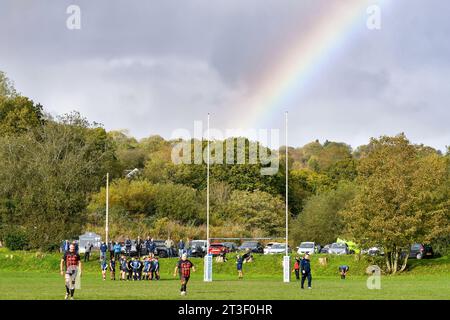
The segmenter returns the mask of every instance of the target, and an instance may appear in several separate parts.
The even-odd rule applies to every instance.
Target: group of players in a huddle
[[[102,280],[106,280],[108,268],[109,270],[111,280],[116,280],[116,269],[119,268],[120,272],[119,280],[128,281],[153,280],[160,280],[160,269],[158,257],[152,254],[141,258],[137,257],[130,258],[122,255],[117,263],[114,257],[111,258],[108,264],[106,258],[101,261]]]

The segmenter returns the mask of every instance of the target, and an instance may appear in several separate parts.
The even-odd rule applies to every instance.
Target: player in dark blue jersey
[[[152,262],[150,258],[151,257],[144,257],[143,275],[143,279],[145,280],[149,280],[150,274],[150,269]]]
[[[102,279],[105,280],[106,280],[106,272],[108,268],[108,263],[107,265],[106,259],[105,259],[101,261],[101,265]]]
[[[142,265],[141,261],[140,261],[135,258],[133,258],[131,264],[133,275],[133,281],[140,280],[140,270]]]
[[[127,276],[129,270],[128,269],[128,263],[125,256],[123,255],[122,255],[119,261],[120,265],[120,280],[126,280],[126,276]]]
[[[238,277],[239,279],[243,279],[243,274],[242,270],[243,266],[243,262],[244,260],[242,256],[238,255],[236,257],[236,265],[238,273]]]
[[[112,257],[110,261],[109,267],[110,269],[110,276],[111,280],[116,280],[115,274],[116,266],[116,261],[114,257]]]
[[[132,260],[130,259],[128,260],[127,261],[128,272],[127,275],[127,280],[130,280],[131,281],[133,277],[133,275]]]
[[[349,270],[349,266],[347,265],[341,265],[340,267],[339,265],[339,270],[341,277],[341,279],[345,280],[347,274]]]

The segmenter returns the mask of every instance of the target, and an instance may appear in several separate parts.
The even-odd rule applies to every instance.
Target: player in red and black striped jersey
[[[61,260],[60,267],[61,276],[65,276],[65,281],[66,291],[65,300],[69,299],[73,300],[75,289],[75,281],[78,271],[81,277],[81,260],[80,255],[76,253],[74,244],[71,244],[68,252],[67,250]]]
[[[176,268],[175,266],[174,277],[178,276],[177,275],[178,271],[180,271],[181,279],[181,295],[186,295],[187,288],[187,284],[189,280],[191,271],[191,267],[193,272],[195,272],[195,267],[193,263],[189,260],[187,259],[187,255],[183,254],[181,259],[178,262]]]

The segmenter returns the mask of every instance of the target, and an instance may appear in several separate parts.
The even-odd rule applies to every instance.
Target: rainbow
[[[292,94],[298,94],[306,85],[313,74],[325,66],[327,60],[341,48],[354,30],[364,30],[367,17],[366,11],[370,4],[363,0],[347,0],[343,1],[327,1],[326,7],[321,8],[323,12],[320,17],[306,34],[300,30],[300,39],[295,39],[277,57],[274,64],[265,69],[254,87],[256,88],[249,97],[238,102],[239,116],[233,119],[233,127],[248,128],[259,124],[274,117],[282,119],[285,110],[296,106],[284,105],[286,99]]]

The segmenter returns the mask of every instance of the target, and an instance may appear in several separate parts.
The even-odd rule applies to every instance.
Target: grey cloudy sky
[[[213,126],[224,130],[247,111],[234,108],[235,103],[253,91],[260,75],[282,47],[286,49],[285,34],[307,35],[332,9],[328,4],[331,0],[187,0],[132,1],[106,0],[89,1],[72,0],[49,1],[0,0],[0,67],[14,82],[19,91],[44,105],[53,115],[78,110],[92,121],[103,123],[107,129],[127,129],[138,139],[155,133],[169,139],[173,131],[179,128],[193,129],[194,120],[205,120],[207,111],[213,113]],[[343,38],[343,43],[307,80],[307,87],[298,89],[303,93],[286,100],[286,108],[278,110],[280,115],[257,125],[283,129],[283,111],[288,110],[290,114],[290,145],[300,146],[314,139],[341,141],[356,146],[367,143],[370,137],[403,132],[415,143],[423,143],[443,150],[450,142],[450,40],[449,2],[440,0],[370,0],[368,4],[379,4],[381,11],[381,30],[371,32],[363,23],[354,27],[351,35]],[[67,30],[66,25],[66,9],[71,3],[81,7],[81,30]]]

